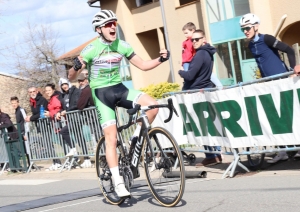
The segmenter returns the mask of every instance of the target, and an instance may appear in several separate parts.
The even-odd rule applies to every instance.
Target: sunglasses
[[[246,30],[247,33],[250,29],[251,31],[252,25],[251,27],[249,26],[247,27],[241,28],[242,33],[243,32]]]
[[[78,80],[79,83],[85,81],[83,80]]]
[[[111,28],[113,26],[117,27],[115,26],[117,26],[117,22],[115,21],[110,21],[112,22],[108,22],[100,26],[100,27]]]
[[[197,42],[204,37],[200,37],[198,38],[191,38],[191,42],[197,41],[195,42]]]

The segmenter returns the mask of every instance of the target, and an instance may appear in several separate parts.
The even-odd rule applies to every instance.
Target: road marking
[[[197,182],[201,182],[213,180],[217,180],[215,178],[211,178],[209,179],[204,179],[192,181],[186,181],[186,184],[189,184]],[[169,186],[171,185],[162,185],[164,186],[159,186],[159,188],[164,188]],[[169,182],[165,182],[162,184],[166,184]],[[170,181],[170,183],[174,182],[176,181]],[[174,185],[178,185],[176,184],[171,184]]]
[[[0,180],[0,185],[40,185],[44,184],[49,183],[60,181],[61,180]]]
[[[106,198],[99,198],[101,199],[96,199],[88,201],[77,203],[69,205],[59,207],[46,210],[40,211],[38,212],[44,212],[51,211],[63,208],[70,207],[78,205],[92,202],[102,200]]]
[[[50,209],[39,211],[40,212],[45,212],[61,209],[61,208],[72,207],[78,205],[84,204],[96,201],[104,200],[105,198],[104,196],[103,198],[86,201],[73,204],[63,206]],[[217,180],[214,178],[205,178],[207,179],[192,180],[194,181],[188,180],[187,179],[186,184],[189,184],[197,182],[205,182],[203,181]],[[131,194],[136,194],[141,192],[139,191],[134,191],[136,192],[131,192]],[[141,187],[146,187],[147,185],[143,186]],[[165,186],[164,186],[162,187],[167,187]],[[139,189],[137,188],[136,188],[134,189]]]

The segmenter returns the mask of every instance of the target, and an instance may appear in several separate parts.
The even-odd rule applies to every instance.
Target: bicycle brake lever
[[[177,117],[179,117],[179,116],[173,104],[172,105],[173,110]]]

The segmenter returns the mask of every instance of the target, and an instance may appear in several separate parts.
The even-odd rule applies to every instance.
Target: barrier
[[[240,155],[248,155],[282,151],[295,151],[300,149],[297,145],[300,144],[300,135],[296,128],[297,125],[293,117],[299,117],[299,103],[300,85],[299,77],[283,79],[279,81],[271,81],[280,78],[285,78],[294,72],[285,73],[227,87],[222,90],[215,89],[205,89],[167,93],[162,96],[171,96],[175,104],[175,108],[181,112],[181,118],[173,118],[170,124],[164,125],[176,138],[179,144],[191,144],[197,146],[219,146],[231,148],[231,151],[226,151],[221,154],[230,154],[234,155],[234,160],[230,165],[224,174],[223,177],[231,170],[230,176],[231,178],[237,165],[248,171],[247,167],[240,163]],[[164,123],[159,117],[165,117],[164,112],[160,110],[160,114],[153,124],[158,126]],[[217,151],[210,151],[199,149],[199,151],[206,153],[221,153]],[[273,98],[275,98],[269,108],[264,106]],[[261,101],[258,109],[252,109],[257,105],[256,98]],[[253,95],[250,93],[256,89],[258,94]],[[283,101],[288,107],[284,110],[282,104]],[[278,148],[273,146],[285,145],[285,148]],[[238,98],[246,98],[245,102]],[[263,97],[258,95],[268,93]],[[280,89],[274,90],[277,85]],[[281,125],[283,121],[286,125]],[[259,124],[264,125],[259,128]],[[162,102],[167,100],[163,98]]]
[[[59,121],[57,120],[51,120],[48,118],[40,119],[36,122],[30,122],[29,126],[28,141],[30,160],[31,162],[28,171],[29,173],[33,167],[40,169],[35,165],[35,161],[57,159],[66,159],[60,170],[61,173],[66,167],[69,171],[74,164],[76,158],[91,157],[95,156],[95,149],[98,141],[101,137],[103,135],[95,107],[90,107],[81,111],[79,110],[67,112],[66,117]],[[62,136],[58,132],[66,125],[68,127],[72,145],[76,148],[77,154],[75,157],[65,157],[66,153],[71,149],[64,143]],[[127,114],[124,108],[118,108],[117,115],[121,124],[125,124],[128,117],[124,114]],[[123,131],[124,139],[129,140],[135,128],[134,125],[128,129]]]
[[[34,165],[35,169],[40,169],[35,165],[35,161],[55,159],[60,159],[65,158],[65,153],[63,141],[61,135],[57,132],[61,129],[60,122],[54,121],[48,118],[39,119],[37,122],[30,122],[29,125],[28,142],[30,154],[30,165],[28,171],[29,173]]]
[[[0,163],[3,164],[3,167],[1,167],[0,175],[3,174],[3,173],[6,168],[8,164],[9,160],[7,153],[7,151],[5,145],[4,136],[4,132],[3,134],[1,129],[0,134]]]
[[[7,129],[2,129],[1,135],[2,135],[5,147],[4,154],[7,153],[6,155],[8,159],[9,167],[11,171],[22,171],[24,172],[28,170],[25,147],[25,143],[22,137],[19,124],[16,125],[16,127],[17,131],[9,132],[8,133]],[[7,164],[6,162],[5,167]]]
[[[102,132],[95,107],[91,107],[81,111],[77,110],[75,111],[71,111],[66,114],[66,123],[68,126],[72,144],[76,148],[78,155],[75,156],[81,157],[94,156],[96,146],[98,140],[102,137]],[[75,160],[75,157],[73,157],[70,163],[72,166]],[[68,157],[65,163],[70,162]],[[70,171],[71,166],[69,166]]]
[[[201,128],[198,123],[190,123],[193,119],[188,112],[183,114],[183,107],[178,103],[178,99],[184,99],[194,93],[204,92],[199,96],[208,97],[208,93],[213,93],[219,89],[203,89],[188,91],[167,93],[163,96],[172,96],[174,104],[177,111],[181,111],[181,117],[177,119],[175,115],[171,121],[167,125],[163,121],[168,115],[168,109],[161,109],[152,126],[163,126],[171,132],[178,142],[179,145],[192,144],[198,148],[184,148],[185,151],[197,151],[205,153],[221,153],[218,151],[211,151],[199,148],[199,146],[207,145],[210,146],[223,146],[222,154],[229,154],[234,156],[234,159],[224,174],[223,177],[231,170],[230,177],[232,177],[236,166],[240,166],[247,171],[249,171],[247,167],[240,163],[240,155],[245,155],[260,154],[269,152],[288,151],[294,151],[299,150],[298,143],[289,142],[284,144],[280,143],[266,144],[264,140],[258,140],[253,136],[250,138],[244,138],[238,137],[237,139],[233,136],[210,136],[211,132],[209,128],[213,126],[213,122],[208,122],[209,111],[204,111],[202,119],[194,118],[200,122],[204,120],[207,124],[206,128]],[[74,159],[73,157],[71,163],[65,155],[69,148],[65,146],[61,136],[58,132],[65,124],[68,126],[72,142],[75,146],[78,153],[77,157],[94,156],[96,142],[102,135],[95,108],[86,108],[82,111],[76,111],[68,112],[66,116],[66,120],[60,121],[45,119],[41,119],[36,123],[30,123],[30,131],[28,135],[31,165],[27,172],[34,166],[34,162],[39,160],[62,159],[67,159],[64,165],[68,162],[72,164]],[[234,94],[239,94],[240,89],[255,83],[273,80],[277,78],[284,78],[292,73],[287,73],[245,83],[240,83],[237,85],[224,88],[224,90],[217,92],[224,92],[228,91],[233,92],[234,88],[237,88]],[[127,115],[124,108],[118,108],[117,116],[121,124],[126,123]],[[125,140],[129,140],[133,133],[134,125],[126,131],[122,132]],[[220,121],[214,133],[221,132],[223,133],[228,131]],[[201,137],[195,135],[195,130],[202,133],[206,130],[207,136]],[[246,124],[247,131],[251,132],[250,126]],[[276,145],[284,145],[285,148],[277,148]],[[299,78],[290,79],[288,80],[297,82]],[[181,131],[176,127],[179,123],[181,126]],[[273,82],[265,82],[268,85]],[[292,95],[296,96],[295,91]],[[183,130],[186,131],[184,136]],[[63,171],[64,166],[60,169]],[[245,112],[245,108],[241,109]],[[216,116],[220,119],[220,115]],[[192,105],[187,106],[192,108]]]

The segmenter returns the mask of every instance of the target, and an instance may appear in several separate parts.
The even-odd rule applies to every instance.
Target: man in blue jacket
[[[249,44],[249,48],[260,70],[262,77],[266,77],[278,74],[284,73],[293,69],[296,74],[299,74],[300,70],[300,66],[298,64],[296,67],[295,52],[291,47],[286,44],[282,42],[277,40],[274,36],[266,34],[261,34],[257,31],[259,31],[260,20],[259,17],[252,13],[248,13],[241,17],[240,24],[241,30],[250,41]],[[288,160],[289,157],[285,151],[281,151],[272,159],[267,161],[267,163],[275,163],[281,161]],[[284,62],[280,58],[278,50],[286,53],[289,61],[290,68],[286,66]],[[294,157],[296,158],[300,158],[300,150]]]
[[[177,73],[184,79],[184,85],[182,90],[188,90],[206,88],[211,88],[215,85],[210,81],[214,60],[213,56],[216,51],[217,50],[208,43],[204,44],[205,38],[205,34],[203,30],[194,30],[194,32],[191,39],[193,46],[196,51],[196,53],[191,62],[188,71],[181,70]]]
[[[211,88],[215,86],[211,81],[212,70],[214,61],[213,56],[216,51],[216,49],[206,42],[204,30],[195,30],[193,34],[191,39],[193,46],[196,51],[196,53],[193,58],[190,64],[188,71],[181,70],[178,72],[181,77],[184,78],[184,85],[182,90],[190,90],[194,89]],[[197,163],[195,167],[207,166],[214,165],[222,162],[222,158],[220,154],[215,154],[205,153],[206,157],[201,163]],[[221,151],[220,146],[211,147],[209,146],[204,146],[205,149],[212,151],[213,149],[217,151]]]
[[[266,34],[261,34],[258,32],[259,28],[260,20],[255,14],[250,13],[243,15],[240,20],[240,24],[241,30],[250,41],[249,44],[249,48],[252,54],[256,61],[261,73],[261,77],[266,77],[278,74],[287,72],[289,69],[280,58],[278,50],[286,53],[289,61],[289,65],[293,70],[296,64],[296,63],[294,50],[286,44],[282,42],[277,40],[274,36]]]

